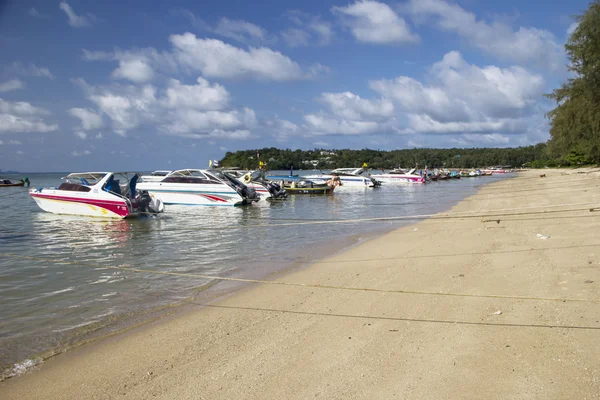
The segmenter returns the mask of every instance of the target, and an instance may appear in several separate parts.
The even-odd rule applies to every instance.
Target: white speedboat
[[[151,195],[160,199],[166,204],[200,205],[207,206],[232,206],[248,204],[258,201],[260,197],[256,192],[234,178],[215,170],[184,169],[171,172],[160,181],[141,181],[138,185],[139,189],[148,191]]]
[[[56,188],[42,188],[32,189],[29,193],[42,210],[57,214],[77,215],[114,218],[124,218],[144,214],[153,214],[163,212],[165,207],[162,202],[137,187],[140,175],[136,173],[86,172],[88,173],[72,173],[62,179],[66,181]]]
[[[395,169],[386,173],[375,175],[373,175],[375,179],[385,184],[396,184],[425,183],[425,178],[419,174],[416,173],[416,169],[412,169],[408,172],[401,169]]]
[[[173,171],[165,170],[156,170],[158,171],[154,171],[149,175],[142,175],[141,177],[141,181],[146,182],[155,182],[163,180],[168,174],[172,172]]]
[[[285,199],[287,196],[286,190],[283,189],[280,184],[272,181],[267,181],[264,172],[259,170],[255,171],[247,171],[247,172],[236,170],[224,170],[223,173],[233,177],[241,183],[254,190],[263,198],[267,200],[278,199]]]
[[[304,176],[302,178],[318,184],[327,183],[331,183],[334,181],[334,177],[338,177],[341,182],[339,188],[372,187],[380,186],[381,182],[369,176],[364,176],[367,172],[362,168],[340,168],[332,170],[329,174],[324,174]]]

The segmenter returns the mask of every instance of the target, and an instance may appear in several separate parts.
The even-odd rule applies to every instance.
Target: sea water
[[[338,188],[333,195],[310,196],[294,194],[284,201],[262,201],[245,207],[167,206],[165,213],[158,216],[123,220],[106,220],[84,217],[55,215],[43,212],[29,196],[27,187],[0,188],[0,375],[4,377],[21,373],[44,356],[58,352],[89,339],[174,310],[172,306],[196,299],[219,295],[240,287],[234,283],[215,280],[208,277],[259,278],[290,267],[307,264],[316,259],[412,221],[363,221],[370,218],[409,216],[431,214],[446,210],[484,185],[505,177],[493,176],[436,182],[423,185],[383,186],[379,188]],[[59,185],[64,174],[28,174],[32,187],[53,187]],[[336,223],[340,220],[364,220],[351,223]],[[316,171],[294,171],[308,176]],[[274,171],[273,174],[285,175],[288,171]],[[22,176],[7,176],[18,179]]]

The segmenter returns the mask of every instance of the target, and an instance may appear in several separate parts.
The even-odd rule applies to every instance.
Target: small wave
[[[110,315],[114,314],[114,310],[112,309],[110,309],[110,310],[106,312],[95,316],[94,318],[101,318],[106,317]]]
[[[68,288],[51,292],[45,293],[42,296],[42,297],[49,296],[62,293],[68,292],[74,290],[74,287],[68,287]]]
[[[82,323],[63,328],[61,328],[53,330],[53,332],[63,332],[74,329],[82,327],[98,322],[98,320],[93,320]]]
[[[109,297],[114,296],[118,294],[118,292],[110,292],[112,293],[107,293],[102,295],[102,297]]]
[[[37,365],[42,364],[43,360],[39,358],[35,359],[27,359],[19,363],[14,364],[13,368],[7,371],[5,377],[13,377],[21,375]]]

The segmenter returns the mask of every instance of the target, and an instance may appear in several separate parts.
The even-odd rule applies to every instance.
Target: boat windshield
[[[157,170],[159,171],[153,171],[151,174],[151,176],[167,176],[172,171],[161,170]]]

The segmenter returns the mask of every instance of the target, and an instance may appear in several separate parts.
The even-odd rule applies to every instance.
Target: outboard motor
[[[164,212],[164,204],[160,199],[151,197],[148,192],[144,191],[138,195],[137,200],[138,208],[139,212],[149,214],[156,214]]]
[[[273,182],[269,182],[268,184],[267,182],[267,189],[268,191],[274,199],[282,199],[287,198],[287,192],[277,183]]]
[[[374,186],[374,187],[378,187],[381,186],[381,182],[371,177],[372,178],[370,178]]]
[[[248,187],[244,185],[244,187],[237,191],[244,199],[244,204],[249,204],[253,202],[257,202],[260,200],[260,196],[254,189],[248,188]]]

